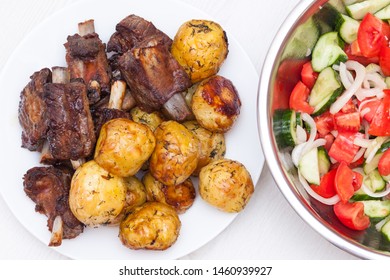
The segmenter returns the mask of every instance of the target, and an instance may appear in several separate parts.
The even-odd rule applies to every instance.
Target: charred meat
[[[70,170],[51,167],[35,167],[28,170],[23,178],[24,191],[29,198],[36,203],[35,211],[45,215],[48,217],[47,225],[49,230],[53,233],[53,227],[55,219],[59,216],[62,224],[61,238],[66,239],[71,239],[76,237],[83,232],[84,226],[80,221],[78,221],[69,208],[68,200],[71,178],[72,174]],[[51,244],[59,246],[62,239],[56,241],[56,244]]]
[[[158,29],[150,22],[146,20],[141,17],[133,14],[128,16],[119,22],[116,26],[116,31],[111,37],[107,45],[107,51],[122,54],[133,48],[137,46],[146,39],[152,36],[161,36],[164,44],[167,46],[168,50],[172,44],[172,40],[164,33]]]
[[[91,104],[97,102],[100,98],[100,91],[103,93],[109,93],[110,91],[111,69],[110,69],[105,49],[105,45],[94,31],[93,20],[78,25],[81,34],[76,34],[72,36],[68,36],[67,41],[64,45],[66,49],[66,60],[70,74],[70,80],[82,78],[87,86],[88,84],[88,90]]]
[[[86,87],[84,83],[79,81],[76,81],[66,84],[53,83],[45,85],[45,91],[44,96],[46,101],[48,126],[47,139],[49,145],[49,149],[53,157],[58,160],[76,160],[87,157],[93,152],[94,147],[96,140],[93,122],[89,106]]]
[[[151,37],[149,41],[144,41],[141,45],[130,50],[122,55],[118,60],[119,68],[130,89],[135,100],[140,108],[147,112],[151,112],[160,110],[161,106],[175,94],[185,91],[191,84],[188,76],[184,70],[172,56],[165,45],[161,37]]]
[[[51,82],[52,77],[50,69],[45,68],[34,73],[31,77],[30,81],[23,90],[20,95],[20,99],[18,115],[20,124],[22,128],[22,147],[26,148],[32,151],[40,151],[47,133],[46,110],[46,105],[44,99],[44,85]]]

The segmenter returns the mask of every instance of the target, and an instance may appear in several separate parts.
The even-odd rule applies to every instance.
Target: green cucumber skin
[[[296,144],[292,136],[290,131],[291,127],[291,119],[294,114],[296,119],[296,114],[293,110],[289,109],[284,109],[286,110],[277,110],[274,112],[273,123],[273,130],[278,147],[281,149],[288,147],[292,147]],[[296,123],[295,126],[296,128]]]
[[[344,88],[342,87],[338,88],[340,89],[335,90],[331,96],[326,104],[325,104],[311,115],[312,117],[318,116],[322,114],[327,111],[330,107],[336,100],[341,94],[344,90]]]
[[[344,44],[343,40],[339,36],[337,31],[333,31],[324,34],[320,37],[315,46],[313,50],[312,57],[312,66],[314,71],[319,72],[332,65],[340,62],[344,62],[349,58],[343,50]]]

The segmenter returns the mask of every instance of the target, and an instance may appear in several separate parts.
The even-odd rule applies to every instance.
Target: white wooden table
[[[246,209],[219,235],[203,247],[182,259],[260,259],[264,260],[313,259],[355,259],[357,258],[339,249],[323,238],[301,219],[290,206],[280,192],[271,176],[267,166],[265,165],[254,195]],[[283,20],[298,2],[298,0],[221,0],[217,1],[205,0],[181,0],[205,11],[221,23],[238,41],[247,53],[259,74],[269,45]],[[0,0],[0,69],[1,71],[10,55],[23,38],[27,34],[43,20],[55,12],[78,0]],[[66,256],[61,255],[36,239],[18,222],[0,195],[0,259],[66,259]],[[2,96],[19,93],[0,92]],[[0,171],[1,177],[7,176]]]

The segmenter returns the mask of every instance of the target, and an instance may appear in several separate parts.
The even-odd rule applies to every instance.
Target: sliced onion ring
[[[366,194],[372,197],[379,198],[383,197],[389,194],[390,192],[390,183],[387,183],[386,186],[385,190],[381,192],[372,192],[364,183],[364,179],[361,187]]]
[[[354,81],[350,87],[331,105],[330,109],[330,113],[332,114],[336,114],[349,100],[356,92],[361,86],[364,80],[366,74],[366,70],[364,66],[356,61],[350,60],[345,63],[348,69],[354,70],[356,74],[356,77]]]

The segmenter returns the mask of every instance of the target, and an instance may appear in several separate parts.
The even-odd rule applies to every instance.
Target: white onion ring
[[[376,198],[380,198],[385,196],[389,194],[390,192],[390,184],[388,183],[387,182],[386,187],[384,191],[376,193],[377,192],[372,192],[364,183],[364,179],[361,187],[366,194],[372,197]]]
[[[372,140],[364,138],[356,137],[355,138],[353,144],[358,146],[360,147],[367,148],[370,144]]]
[[[362,147],[356,154],[352,161],[352,163],[356,162],[358,160],[364,155],[366,148]]]
[[[316,136],[317,132],[317,130],[316,125],[314,120],[310,115],[306,113],[302,113],[301,115],[301,119],[307,123],[310,127],[310,135],[308,141],[309,142],[313,142]]]
[[[303,148],[304,148],[307,142],[306,142],[296,145],[292,151],[291,156],[292,156],[292,160],[295,166],[298,167],[299,162],[301,158]]]
[[[366,80],[372,83],[369,83],[374,85],[372,87],[376,88],[385,89],[387,86],[383,79],[383,78],[380,74],[376,73],[367,73],[365,77]]]
[[[376,153],[384,142],[390,138],[388,137],[377,137],[373,140],[372,140],[365,153],[364,156],[366,159],[366,163],[369,163],[374,157]]]
[[[299,171],[298,170],[298,174],[299,180],[302,185],[308,194],[315,199],[322,203],[326,205],[333,205],[340,201],[340,199],[338,195],[337,194],[334,196],[330,198],[325,198],[316,193],[309,185],[305,179],[303,177]]]
[[[307,138],[307,134],[303,127],[299,125],[297,125],[296,133],[297,137],[297,141],[299,145],[300,144],[306,142]]]
[[[345,64],[341,62],[339,67],[339,71],[340,79],[344,87],[347,89],[351,87],[352,83],[348,77],[347,74],[347,69]]]
[[[355,93],[356,98],[360,101],[370,97],[375,97],[373,96],[380,98],[383,94],[383,89],[375,87],[375,88],[364,89],[362,88],[358,89]]]
[[[356,61],[350,60],[345,63],[348,69],[354,70],[356,72],[356,76],[354,81],[350,87],[331,105],[330,109],[330,113],[332,114],[336,114],[349,100],[356,92],[361,86],[364,80],[366,72],[365,67]]]

